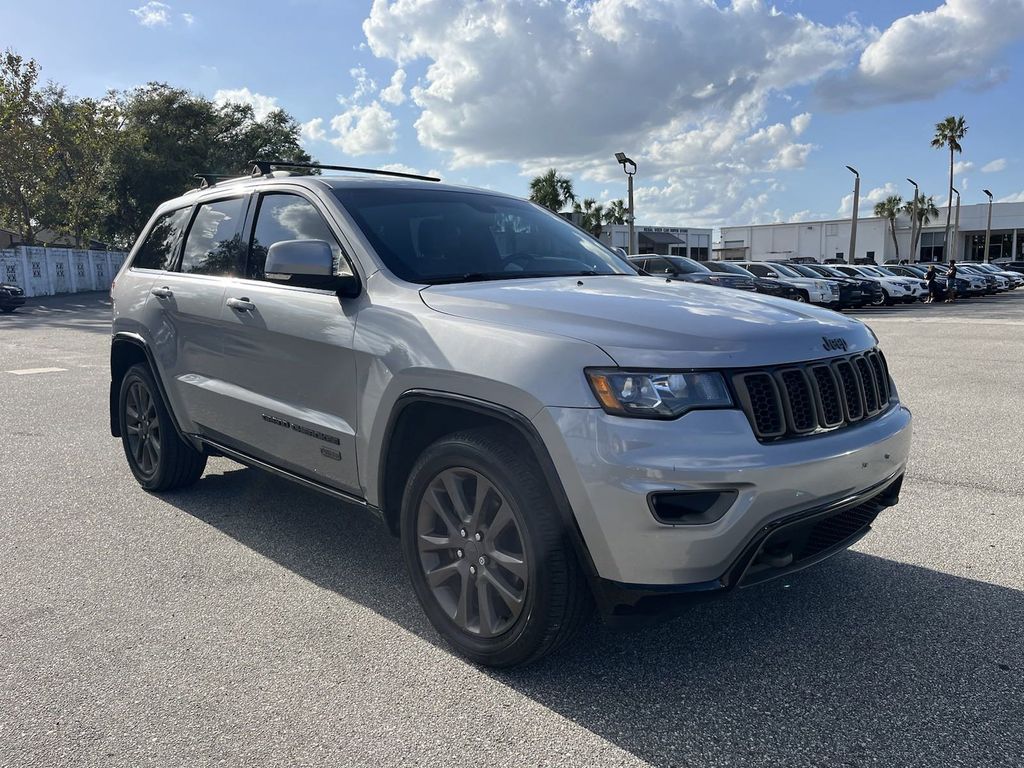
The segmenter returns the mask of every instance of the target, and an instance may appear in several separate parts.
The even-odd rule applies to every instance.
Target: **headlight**
[[[731,407],[733,402],[722,375],[716,372],[641,372],[616,369],[586,369],[586,375],[596,397],[606,412],[617,415],[665,419],[678,417],[691,410]]]

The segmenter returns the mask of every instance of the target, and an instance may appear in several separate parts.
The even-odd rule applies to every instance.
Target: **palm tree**
[[[609,202],[604,210],[604,223],[610,225],[625,225],[627,212],[623,199],[617,199]]]
[[[593,198],[587,198],[582,201],[582,206],[578,202],[574,204],[574,212],[581,214],[580,227],[591,233],[594,237],[599,239],[602,231],[602,223],[605,214],[603,205],[599,203]]]
[[[912,225],[911,260],[916,259],[918,245],[923,227],[928,224],[931,220],[939,215],[933,196],[926,196],[918,193],[916,203],[917,220],[915,229],[913,218],[914,210],[914,201],[904,203],[903,212],[910,216]]]
[[[947,260],[950,223],[952,208],[954,173],[954,153],[962,153],[962,147],[960,142],[966,135],[968,128],[963,115],[957,117],[949,116],[935,125],[935,133],[931,143],[931,147],[939,149],[949,147],[949,184],[947,212],[943,244]]]
[[[903,204],[902,196],[896,195],[892,195],[874,205],[874,215],[885,219],[888,221],[896,252],[896,259],[899,263],[899,247],[896,232],[896,219],[901,212]]]
[[[559,175],[556,169],[551,168],[541,175],[534,178],[530,183],[530,200],[557,213],[561,211],[567,204],[576,202],[576,197],[574,193],[571,179]]]

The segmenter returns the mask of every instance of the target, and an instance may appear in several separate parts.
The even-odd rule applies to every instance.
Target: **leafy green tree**
[[[935,133],[931,142],[931,146],[936,149],[949,148],[949,189],[947,199],[950,203],[947,207],[944,240],[944,244],[948,252],[950,221],[952,208],[954,177],[954,153],[962,153],[962,142],[968,130],[964,115],[958,117],[949,116],[935,125]]]
[[[912,220],[912,226],[911,259],[917,259],[918,247],[922,230],[930,221],[938,216],[939,212],[935,204],[933,195],[925,197],[922,193],[916,196],[917,203],[916,212],[916,227],[913,222],[914,206],[913,200],[904,204],[903,210]]]
[[[627,210],[623,199],[617,199],[609,202],[604,209],[604,223],[610,225],[622,225],[626,223]]]
[[[8,48],[0,57],[0,224],[19,232],[26,242],[33,243],[40,225],[39,220],[46,189],[45,179],[47,164],[46,138],[40,124],[40,95],[37,86],[39,67],[35,60],[23,58]]]
[[[896,232],[896,220],[902,209],[903,201],[900,195],[892,195],[875,204],[874,209],[874,215],[888,221],[891,235],[894,243],[897,261],[899,261],[899,247]]]
[[[530,200],[557,213],[561,211],[566,205],[577,202],[571,179],[559,175],[556,169],[551,168],[541,175],[534,178],[530,184]]]
[[[113,102],[88,99],[70,99],[62,87],[50,86],[43,91],[41,101],[41,126],[46,137],[47,155],[44,204],[40,216],[42,226],[73,235],[77,242],[103,238],[102,223],[110,211],[110,201],[104,186],[104,175],[112,147],[117,140],[118,118]]]
[[[580,222],[580,226],[592,234],[596,238],[600,238],[604,216],[604,206],[592,198],[587,198],[582,201],[582,206],[578,201],[574,205],[574,212],[581,214]]]
[[[162,83],[151,83],[131,91],[113,95],[120,127],[108,164],[106,182],[112,205],[104,227],[111,238],[122,245],[129,244],[142,228],[157,205],[196,185],[193,175],[197,172],[244,174],[250,171],[247,161],[258,158],[310,163],[312,157],[301,148],[298,124],[282,110],[276,110],[262,120],[257,120],[250,105],[229,104],[218,106],[202,96]]]

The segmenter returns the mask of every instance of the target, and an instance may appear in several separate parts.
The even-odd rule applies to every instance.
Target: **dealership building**
[[[706,261],[711,257],[712,230],[684,227],[635,225],[636,248],[629,248],[628,225],[604,225],[600,235],[600,240],[610,247],[623,249],[630,253],[686,256],[697,260]]]
[[[878,263],[897,259],[913,261],[947,261],[950,256],[959,260],[982,260],[989,204],[960,205],[959,228],[955,228],[957,211],[954,206],[950,240],[953,250],[949,255],[944,246],[945,208],[939,209],[939,216],[929,221],[921,232],[916,255],[911,253],[910,216],[902,215],[896,219],[897,252],[888,220],[877,217],[858,218],[855,255],[849,252],[852,219],[848,219],[741,226],[722,226],[721,243],[716,245],[713,255],[715,259],[777,260],[813,258],[817,261],[871,259]],[[1007,258],[1024,261],[1024,203],[993,203],[989,254],[992,259]]]

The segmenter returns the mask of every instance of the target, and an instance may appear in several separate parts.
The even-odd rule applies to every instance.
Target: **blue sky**
[[[611,155],[623,149],[639,162],[637,211],[640,222],[708,226],[848,215],[853,178],[843,165],[856,165],[862,174],[862,212],[887,193],[909,194],[908,175],[941,203],[945,200],[947,157],[928,146],[935,122],[948,114],[965,114],[970,127],[956,176],[965,202],[980,202],[986,186],[1000,199],[1024,201],[1024,0],[889,1],[719,0],[280,0],[273,2],[190,2],[185,0],[76,3],[0,0],[0,45],[39,60],[45,76],[79,95],[96,96],[156,79],[222,99],[249,100],[258,110],[282,106],[304,125],[304,144],[320,161],[440,172],[445,180],[525,194],[531,173],[553,165],[573,177],[578,193],[606,200],[624,194],[624,179]]]

